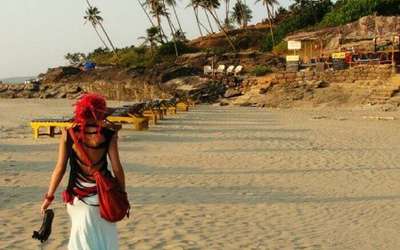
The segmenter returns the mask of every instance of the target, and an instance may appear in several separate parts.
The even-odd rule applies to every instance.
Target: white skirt
[[[116,225],[101,218],[98,206],[87,205],[85,202],[89,204],[98,204],[98,195],[86,198],[83,202],[75,197],[72,205],[67,203],[67,211],[70,217],[72,223],[71,228],[70,238],[68,246],[69,250],[118,250],[118,239]]]

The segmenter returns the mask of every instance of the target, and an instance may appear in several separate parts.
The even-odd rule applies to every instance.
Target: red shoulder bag
[[[68,131],[73,140],[77,150],[79,151],[83,161],[86,165],[91,167],[93,176],[96,182],[97,190],[99,201],[100,214],[102,218],[110,222],[117,222],[121,220],[126,216],[129,217],[130,205],[128,199],[127,194],[121,187],[114,176],[104,175],[98,170],[93,168],[93,164],[89,157],[87,153],[79,142],[72,128]]]

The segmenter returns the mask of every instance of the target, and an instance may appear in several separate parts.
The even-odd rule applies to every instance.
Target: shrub
[[[282,40],[280,43],[273,48],[273,52],[277,54],[287,54],[288,50],[288,49],[287,45],[288,46],[286,41]]]
[[[337,2],[334,9],[324,17],[320,25],[324,27],[329,26],[336,26],[345,24],[349,22],[355,21],[364,16],[370,15],[376,12],[379,15],[393,15],[400,14],[400,5],[399,0],[342,0]]]
[[[321,0],[319,1],[300,2],[294,4],[289,8],[292,9],[292,13],[286,20],[282,22],[277,26],[273,29],[274,35],[275,44],[279,44],[289,33],[306,27],[314,25],[320,22],[327,12],[331,10],[332,4],[330,0]],[[268,33],[265,38],[261,47],[262,51],[271,51],[273,47],[272,37],[270,33]]]
[[[175,55],[175,47],[174,42],[170,41],[159,46],[157,50],[157,54],[158,56],[162,56]],[[181,56],[181,54],[197,52],[197,49],[187,46],[187,44],[181,41],[176,41],[176,44],[178,52]]]
[[[259,76],[263,76],[269,73],[273,73],[272,72],[271,68],[263,65],[259,65],[255,67],[254,67],[251,72],[252,75]]]

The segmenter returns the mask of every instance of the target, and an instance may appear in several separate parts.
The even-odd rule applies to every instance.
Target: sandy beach
[[[121,249],[400,249],[400,180],[399,113],[384,112],[371,109],[302,109],[276,110],[249,108],[204,106],[173,116],[144,132],[135,131],[126,126],[120,135],[120,151],[126,174],[129,196],[133,205],[132,216],[118,224]],[[46,190],[57,155],[57,138],[42,137],[38,140],[33,140],[28,122],[33,118],[71,115],[72,102],[63,100],[0,100],[0,249],[65,249],[69,233],[69,218],[58,194],[53,207],[56,215],[52,234],[48,242],[42,246],[31,238],[32,231],[39,228],[41,221],[39,210],[43,194]],[[396,120],[378,120],[373,117],[394,117]]]

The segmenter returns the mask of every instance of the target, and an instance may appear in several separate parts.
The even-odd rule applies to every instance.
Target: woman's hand
[[[51,203],[52,202],[47,199],[44,199],[44,200],[41,207],[41,213],[43,216],[45,212],[48,207],[49,207]]]

